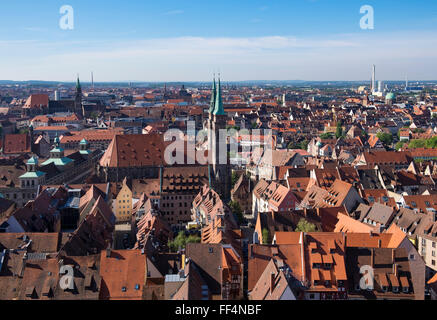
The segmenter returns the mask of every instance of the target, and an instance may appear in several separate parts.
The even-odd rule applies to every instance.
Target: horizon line
[[[110,83],[203,83],[212,83],[212,80],[164,80],[160,81],[154,80],[121,80],[99,81],[79,81],[84,84],[90,83],[89,84],[95,83],[93,84],[103,83],[101,84]],[[371,80],[296,80],[288,79],[290,80],[267,79],[262,79],[258,80],[254,79],[250,80],[223,80],[222,78],[222,82],[228,83],[249,82],[352,82],[367,83],[371,83]],[[66,81],[60,80],[40,80],[36,79],[24,80],[12,80],[6,79],[4,80],[0,79],[0,82],[40,82],[63,83],[76,83],[76,80],[70,80]],[[408,81],[409,83],[418,82],[437,82],[437,79],[409,79]],[[405,83],[405,79],[398,80],[393,79],[389,80],[378,80],[376,81],[389,82],[401,82]]]

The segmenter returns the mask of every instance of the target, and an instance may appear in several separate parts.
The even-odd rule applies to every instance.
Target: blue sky
[[[437,80],[437,2],[428,0],[376,0],[279,0],[165,1],[133,0],[116,1],[52,0],[42,1],[17,0],[0,3],[0,79],[27,80],[32,79],[70,81],[78,72],[86,82],[94,70],[95,81],[186,81],[209,80],[214,71],[220,70],[225,80],[366,80],[370,78],[370,65],[377,64],[377,78],[381,80],[402,80],[407,73],[410,79]],[[364,5],[372,5],[375,12],[375,30],[361,30],[359,23],[362,16],[359,8]],[[67,4],[74,8],[74,30],[63,30],[59,28],[60,7]]]

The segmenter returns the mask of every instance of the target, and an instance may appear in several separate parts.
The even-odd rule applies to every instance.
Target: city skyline
[[[60,7],[65,4],[59,1],[47,1],[43,4],[27,1],[3,4],[0,14],[0,44],[4,49],[0,55],[1,80],[18,80],[70,81],[78,73],[87,80],[93,70],[95,82],[177,82],[210,81],[212,73],[221,71],[226,81],[282,80],[325,81],[367,81],[371,77],[368,67],[374,64],[378,67],[378,80],[403,80],[408,73],[409,79],[434,80],[437,69],[437,50],[436,4],[420,1],[413,3],[388,1],[342,1],[334,6],[326,1],[255,1],[233,4],[229,1],[218,2],[213,8],[199,1],[184,3],[169,1],[164,4],[135,1],[124,3],[112,2],[109,6],[98,0],[91,4],[78,0],[69,3],[74,10],[74,30],[59,29]],[[360,30],[360,7],[371,4],[375,13],[375,30]],[[22,22],[17,23],[17,15]],[[37,14],[38,20],[32,19]]]

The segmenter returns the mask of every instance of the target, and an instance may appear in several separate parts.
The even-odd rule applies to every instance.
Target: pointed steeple
[[[77,91],[81,90],[81,86],[79,78],[79,74],[77,77],[76,88]]]
[[[211,98],[209,112],[210,114],[213,113],[214,109],[215,109],[216,91],[216,87],[215,74],[214,76],[212,90],[211,94]]]
[[[216,90],[215,106],[213,114],[216,115],[226,115],[223,105],[221,87],[221,82],[220,77],[219,75],[218,83],[218,87]]]

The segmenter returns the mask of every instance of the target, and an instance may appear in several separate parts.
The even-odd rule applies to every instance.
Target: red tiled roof
[[[140,250],[127,250],[111,251],[109,258],[105,249],[101,253],[100,268],[100,272],[102,279],[101,285],[100,298],[104,300],[127,300],[140,300],[142,297],[143,289],[146,279],[146,256],[142,255]]]
[[[6,134],[4,140],[3,153],[8,154],[27,153],[31,152],[31,143],[30,138],[31,137],[26,134]]]
[[[154,134],[149,134],[147,135],[116,135],[113,139],[100,162],[101,166],[106,167],[128,167],[155,166],[163,164],[164,162],[165,143],[162,135]]]
[[[44,94],[32,94],[27,100],[24,106],[24,108],[32,108],[41,107],[39,106],[47,107],[49,103],[49,99],[48,95]]]

